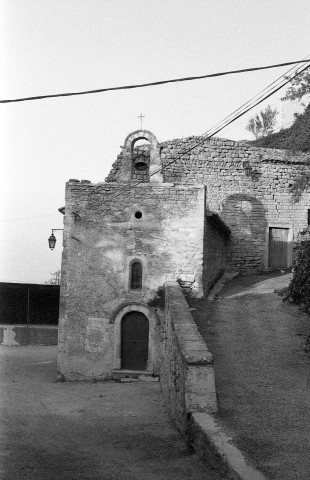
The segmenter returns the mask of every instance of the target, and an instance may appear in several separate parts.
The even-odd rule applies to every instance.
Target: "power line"
[[[305,70],[309,68],[309,60],[304,60],[303,63],[307,62],[307,65],[302,67],[299,71],[300,67],[296,67],[294,72],[287,76],[294,68],[292,68],[287,72],[269,85],[257,95],[237,109],[233,113],[229,115],[221,122],[200,136],[200,139],[195,144],[171,159],[168,163],[164,163],[153,171],[150,176],[154,175],[162,170],[162,168],[170,165],[183,156],[202,144],[209,139],[218,133],[230,124],[264,101],[282,88]],[[132,185],[134,187],[144,182],[140,181]],[[273,88],[269,88],[276,84]],[[265,93],[261,95],[264,91]]]
[[[225,132],[231,132],[229,131],[233,130],[239,126],[243,124],[244,124],[244,120],[243,120],[239,122],[238,123],[231,127],[226,130],[226,127],[224,127]],[[274,102],[275,103],[270,104],[271,107],[278,107],[278,104]]]
[[[1,222],[12,221],[24,220],[40,218],[55,217],[57,216],[55,215],[44,215],[40,216],[37,216],[21,217],[5,219],[0,219]]]
[[[207,131],[204,135],[221,125],[226,121],[231,118],[239,112],[243,111],[247,107],[253,105],[253,108],[258,104],[254,105],[252,104],[263,98],[266,99],[265,95],[273,90],[273,85],[275,89],[275,84],[281,85],[281,89],[287,82],[286,80],[290,81],[302,72],[304,69],[297,73],[296,73],[299,67],[294,66],[290,69],[284,74],[279,77],[274,81],[249,100],[246,102],[216,125],[212,128]],[[308,62],[310,61],[305,59],[304,62]],[[295,76],[287,77],[294,74]],[[304,68],[306,69],[309,67],[307,66]],[[243,112],[246,113],[248,112]]]
[[[168,162],[164,163],[152,172],[150,175],[151,176],[161,171],[163,167],[167,167],[173,163],[179,158],[183,156],[202,144],[217,133],[225,128],[239,118],[271,96],[292,80],[297,76],[307,69],[310,65],[303,66],[298,72],[299,67],[296,67],[294,72],[290,74],[291,70],[294,70],[294,67],[289,70],[285,74],[281,76],[245,103],[231,114],[226,117],[214,127],[210,129],[200,136],[200,140],[183,152],[182,152],[173,158]],[[8,219],[0,219],[0,221],[11,221],[31,219],[36,218],[52,217],[56,215],[45,215],[41,216],[24,217]],[[134,187],[144,182],[140,181],[131,186]],[[297,63],[309,63],[309,60],[304,60],[301,62],[294,62]],[[272,89],[270,87],[274,85],[278,82],[278,85]],[[266,94],[262,95],[264,91]],[[244,110],[245,106],[247,110]]]
[[[292,62],[288,62],[260,67],[256,67],[222,72],[198,76],[193,76],[174,79],[165,80],[146,83],[114,87],[83,91],[54,94],[35,96],[13,99],[0,100],[0,103],[10,103],[28,101],[40,100],[49,98],[53,98],[73,96],[100,93],[111,91],[133,89],[161,85],[171,83],[183,82],[215,77],[256,71],[274,68],[277,68],[285,66],[294,65],[305,62],[305,60],[299,60]]]

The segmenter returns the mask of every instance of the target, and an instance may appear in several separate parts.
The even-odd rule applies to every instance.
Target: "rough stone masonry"
[[[148,305],[166,281],[174,280],[197,296],[205,295],[228,266],[244,272],[253,272],[290,267],[292,262],[292,246],[300,231],[307,226],[308,218],[309,195],[304,195],[296,204],[291,200],[290,187],[296,178],[307,168],[307,155],[291,155],[283,151],[257,148],[241,143],[218,139],[212,139],[186,153],[200,138],[196,137],[159,143],[151,131],[139,130],[128,135],[105,183],[93,184],[85,180],[70,180],[66,186],[66,203],[65,207],[58,364],[61,374],[68,379],[110,379],[127,364],[126,352],[132,347],[131,365],[140,348],[146,348],[147,361],[143,370],[149,374],[159,374],[161,362],[160,346],[162,331],[161,312]],[[135,341],[134,333],[125,332],[125,317],[135,324],[147,322],[148,338]],[[141,138],[146,142],[143,146],[135,145]]]

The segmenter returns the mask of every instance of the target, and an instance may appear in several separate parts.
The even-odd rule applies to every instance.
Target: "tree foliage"
[[[302,114],[295,114],[295,121],[289,128],[281,130],[266,137],[257,140],[252,143],[256,146],[260,146],[270,148],[276,148],[292,150],[293,151],[310,152],[310,103]]]
[[[306,97],[309,104],[301,114],[295,114],[295,119],[293,124],[287,129],[283,129],[276,133],[271,133],[266,136],[256,137],[258,139],[253,142],[253,145],[271,148],[277,148],[286,149],[294,151],[310,152],[310,105],[308,96],[310,93],[310,66],[309,68],[293,79],[285,95],[282,99],[284,101],[291,101],[304,99]]]
[[[261,110],[259,114],[257,114],[252,118],[249,121],[245,129],[249,131],[254,135],[256,139],[270,135],[273,131],[276,124],[276,117],[278,113],[277,109],[272,109],[269,104],[265,110]]]
[[[52,277],[48,280],[44,282],[44,284],[51,285],[60,285],[61,274],[61,270],[60,269],[55,272],[50,274],[51,276]]]
[[[301,233],[303,239],[296,244],[295,249],[294,273],[288,290],[288,294],[285,299],[298,304],[301,310],[310,313],[310,241],[309,228]],[[295,121],[291,127],[269,136],[264,139],[252,143],[259,146],[288,149],[294,151],[310,152],[310,102],[302,114],[295,114]],[[300,100],[310,93],[310,68],[304,72],[293,80],[287,91],[285,97],[281,100]],[[305,190],[309,188],[310,182],[310,171],[305,170],[295,181],[291,191],[297,200]],[[310,352],[310,333],[307,338],[306,350]]]
[[[309,68],[303,72],[295,77],[291,82],[286,94],[281,100],[289,100],[293,101],[298,99],[299,100],[306,95],[310,93],[310,68]]]

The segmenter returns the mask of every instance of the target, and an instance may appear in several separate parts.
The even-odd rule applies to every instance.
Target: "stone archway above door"
[[[147,319],[149,323],[148,342],[148,356],[146,368],[145,372],[153,372],[154,366],[155,347],[155,343],[157,319],[155,312],[145,305],[132,303],[129,305],[124,306],[118,310],[114,318],[114,337],[113,360],[113,370],[122,370],[122,346],[121,342],[122,326],[122,320],[125,315],[131,312],[137,312],[143,314]]]

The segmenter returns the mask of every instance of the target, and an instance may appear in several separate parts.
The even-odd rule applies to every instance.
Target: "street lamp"
[[[54,234],[54,231],[63,231],[63,229],[52,229],[52,233],[48,239],[49,248],[52,250],[55,248],[56,242],[56,238]]]

